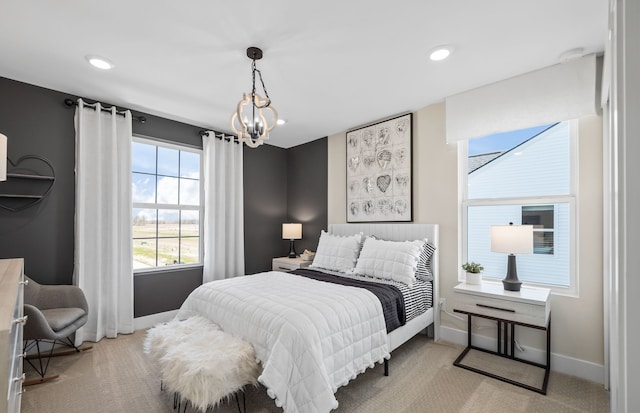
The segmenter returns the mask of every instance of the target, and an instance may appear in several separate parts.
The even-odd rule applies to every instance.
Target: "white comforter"
[[[222,329],[251,343],[264,370],[258,380],[267,388],[268,393],[285,412],[328,412],[339,405],[333,393],[358,374],[389,357],[385,324],[380,302],[371,292],[360,288],[341,286],[274,271],[207,283],[194,290],[181,307],[177,317],[182,319],[195,315],[201,315],[220,325]]]

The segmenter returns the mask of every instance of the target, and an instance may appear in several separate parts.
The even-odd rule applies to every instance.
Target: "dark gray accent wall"
[[[0,132],[8,136],[8,155],[14,161],[25,155],[37,155],[45,158],[54,166],[56,179],[50,195],[37,205],[18,212],[10,212],[0,208],[0,258],[25,257],[25,273],[42,284],[71,284],[74,264],[75,162],[75,146],[74,109],[63,104],[66,97],[76,100],[75,96],[7,79],[0,77]],[[202,283],[202,268],[167,272],[149,273],[134,277],[134,313],[136,317],[176,309],[191,291]],[[202,128],[134,111],[134,116],[143,115],[148,119],[144,124],[133,120],[133,133],[202,148],[199,132]],[[0,194],[4,185],[9,183],[0,183]]]
[[[23,83],[0,77],[0,132],[8,136],[8,156],[14,160],[25,155],[37,155],[46,158],[54,166],[56,177],[55,186],[48,197],[39,204],[20,212],[10,212],[0,208],[0,258],[24,257],[26,273],[35,280],[44,284],[71,284],[74,262],[75,150],[74,110],[63,103],[65,98],[77,99],[72,95]],[[327,138],[287,150],[267,145],[256,149],[244,148],[245,269],[248,274],[271,269],[271,258],[286,255],[289,242],[281,240],[281,223],[291,221],[302,222],[304,239],[297,242],[300,248],[316,249],[319,228],[326,228],[327,190]],[[189,293],[202,282],[202,268],[192,268],[177,271],[145,273],[134,277],[134,315],[138,317],[177,309]],[[133,121],[133,134],[201,147],[200,127],[186,124],[132,110],[134,116],[144,115],[148,120],[144,123]]]
[[[287,150],[269,145],[263,145],[255,149],[245,147],[243,151],[244,196],[245,260],[245,273],[252,274],[258,272],[271,270],[272,258],[284,255],[282,248],[282,228],[281,224],[287,220]]]
[[[72,96],[58,92],[29,85],[0,77],[0,132],[8,136],[8,156],[15,161],[25,155],[36,155],[46,158],[53,166],[56,178],[54,186],[48,197],[38,204],[19,212],[10,212],[0,208],[0,258],[23,257],[25,261],[25,273],[37,281],[46,284],[70,284],[72,280],[74,249],[74,197],[75,192],[74,163],[75,144],[74,111],[64,105],[63,99]],[[0,194],[8,183],[0,181]]]
[[[202,149],[202,139],[199,132],[206,128],[187,124],[140,112],[132,111],[132,117],[145,116],[146,122],[142,123],[134,118],[132,125],[133,134],[140,136],[163,140],[168,142],[188,145]]]
[[[134,317],[139,317],[177,309],[180,307],[188,295],[197,287],[202,284],[202,268],[191,268],[189,269],[139,274],[134,276]]]
[[[300,254],[306,249],[316,251],[321,230],[327,230],[328,210],[327,200],[328,194],[328,137],[287,149],[287,193],[287,222],[302,222],[303,235],[302,239],[295,241],[296,252]],[[281,255],[286,255],[289,250],[289,241],[284,241]]]

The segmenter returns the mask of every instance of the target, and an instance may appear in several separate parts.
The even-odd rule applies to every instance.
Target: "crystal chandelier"
[[[240,143],[245,142],[250,148],[256,148],[265,142],[269,137],[269,133],[276,125],[278,118],[277,111],[271,105],[271,101],[268,94],[260,71],[256,67],[256,60],[260,60],[263,55],[262,50],[256,47],[249,47],[247,50],[247,55],[252,61],[252,90],[250,94],[244,94],[231,118],[231,127],[233,131],[237,136]],[[257,72],[264,94],[265,98],[256,92],[256,74]]]

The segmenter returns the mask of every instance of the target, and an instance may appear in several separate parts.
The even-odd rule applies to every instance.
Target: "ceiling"
[[[328,0],[313,2],[289,0],[247,0],[243,1],[71,0],[52,2],[24,1],[3,1],[0,24],[0,76],[224,132],[230,131],[229,118],[243,93],[251,90],[251,61],[246,55],[247,46],[259,46],[265,54],[257,63],[274,106],[287,123],[272,130],[269,144],[287,148],[404,112],[417,110],[457,93],[560,62],[564,51],[580,47],[587,53],[602,53],[607,36],[607,0],[450,0],[360,1]],[[442,44],[452,45],[454,52],[446,61],[433,62],[428,59],[429,49]],[[116,67],[108,72],[95,69],[85,61],[85,55],[100,55],[111,60]]]

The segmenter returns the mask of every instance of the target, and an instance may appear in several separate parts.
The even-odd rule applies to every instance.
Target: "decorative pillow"
[[[313,262],[309,267],[314,268],[343,272],[351,271],[355,266],[361,246],[363,233],[347,236],[340,236],[328,233],[322,230],[317,250]]]
[[[433,274],[431,268],[431,262],[433,255],[435,251],[435,247],[427,241],[425,241],[421,252],[419,258],[415,275],[417,279],[425,281],[433,281]]]
[[[365,241],[357,261],[356,267],[354,272],[358,274],[402,282],[410,286],[412,285],[415,279],[419,258],[426,240],[410,241],[390,241],[380,240],[369,237]]]

